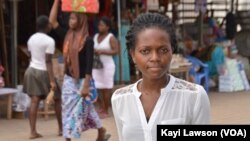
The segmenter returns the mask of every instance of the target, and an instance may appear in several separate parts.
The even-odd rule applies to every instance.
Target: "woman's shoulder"
[[[116,90],[115,91],[112,96],[112,99],[117,97],[129,94],[132,94],[133,93],[134,85],[136,84],[130,84],[130,85],[120,88]]]
[[[190,100],[192,101],[193,100],[204,101],[205,99],[205,103],[207,101],[208,97],[207,93],[203,87],[203,86],[189,82],[188,81],[177,78],[176,78],[175,82],[171,90],[172,90],[173,93],[178,94],[175,96],[182,96],[180,97],[184,96]]]
[[[200,85],[184,80],[183,79],[175,78],[175,80],[174,84],[172,88],[172,90],[176,90],[180,91],[178,90],[185,91],[194,92],[198,93],[197,92],[199,93],[204,90],[205,91],[203,87]]]
[[[113,33],[110,32],[108,35],[110,37],[108,38],[115,37]]]
[[[100,33],[95,33],[93,37],[93,38],[97,38],[99,34]]]

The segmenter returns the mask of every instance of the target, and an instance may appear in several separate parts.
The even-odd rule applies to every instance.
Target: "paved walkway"
[[[210,103],[211,101],[211,106],[212,124],[250,124],[250,91],[243,91],[245,92],[229,93],[217,93],[213,92],[209,93]],[[29,141],[28,137],[29,133],[29,124],[27,119],[16,119],[10,120],[0,119],[0,141]],[[37,128],[40,133],[44,136],[43,138],[35,139],[35,141],[61,141],[65,140],[61,137],[56,136],[57,130],[56,121],[54,117],[51,117],[48,121],[41,118],[38,121]],[[110,141],[118,141],[116,129],[113,117],[112,117],[102,120],[104,126],[107,128],[108,132],[112,134]],[[90,130],[83,133],[81,139],[76,139],[71,141],[95,141],[96,136],[98,132],[95,130]]]

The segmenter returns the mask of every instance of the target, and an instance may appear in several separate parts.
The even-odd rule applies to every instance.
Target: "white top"
[[[114,35],[111,33],[109,33],[99,44],[98,42],[98,38],[99,34],[97,34],[99,33],[95,34],[94,39],[94,49],[97,50],[103,50],[110,51],[112,50],[110,42],[110,38]],[[113,56],[111,55],[107,55],[101,54],[100,57],[101,62],[103,63],[105,69],[105,66],[108,66],[106,65],[111,66],[111,64],[113,68],[115,65],[113,58]]]
[[[30,67],[41,70],[47,70],[46,63],[46,54],[54,54],[55,50],[55,43],[54,39],[43,33],[37,32],[30,37],[28,41],[28,50],[30,51],[31,55]]]
[[[138,90],[137,87],[139,81],[134,84],[128,86],[115,91],[112,97],[112,106],[117,128],[118,128],[119,141],[156,141],[157,132],[157,125],[160,124],[210,124],[210,103],[207,95],[203,87],[199,85],[188,82],[171,76],[168,84],[165,88],[161,89],[161,94],[156,104],[154,109],[148,122],[147,122],[143,107],[139,98],[141,94]]]

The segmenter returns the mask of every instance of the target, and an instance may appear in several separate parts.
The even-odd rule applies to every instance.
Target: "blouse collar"
[[[169,83],[168,82],[167,86],[161,89],[161,94],[165,94],[169,92],[172,88],[173,87],[176,80],[176,78],[174,76],[170,75],[169,74],[170,78]],[[141,83],[142,79],[139,80],[134,84],[133,89],[135,95],[139,98],[141,95],[141,93],[138,89],[138,85],[140,81]]]

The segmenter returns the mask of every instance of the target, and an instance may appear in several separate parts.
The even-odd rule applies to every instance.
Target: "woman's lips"
[[[162,69],[162,68],[158,66],[154,66],[152,67],[148,67],[149,70],[152,70],[157,71]]]

